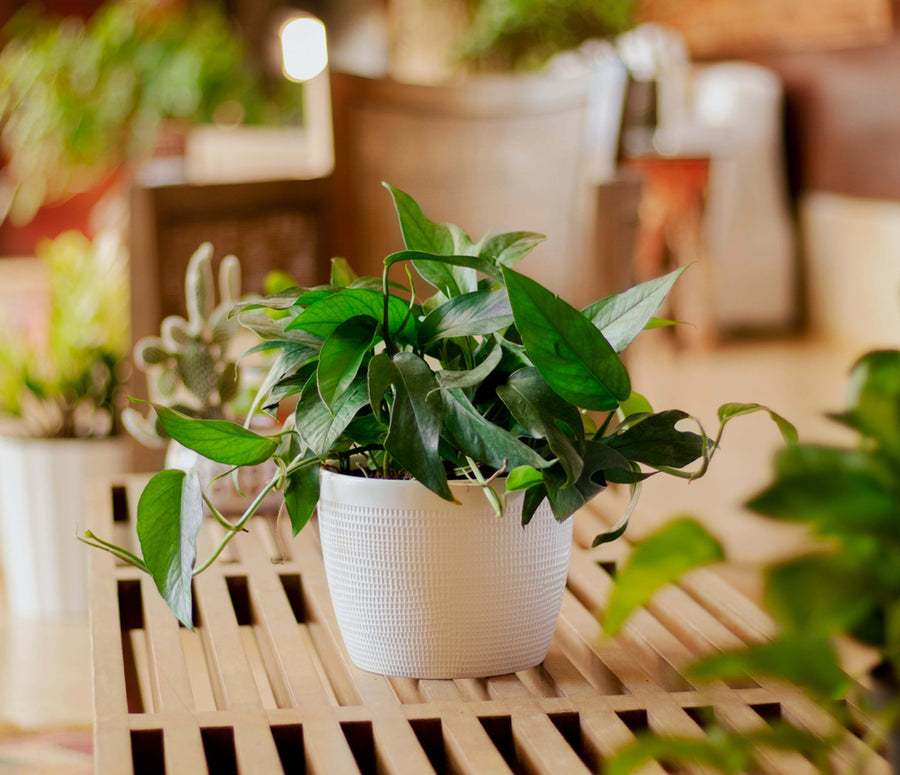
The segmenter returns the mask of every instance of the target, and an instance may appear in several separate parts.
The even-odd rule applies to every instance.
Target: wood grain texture
[[[259,516],[233,544],[234,551],[195,580],[195,599],[200,621],[193,633],[176,624],[147,579],[100,551],[91,554],[97,773],[325,773],[596,773],[605,760],[643,729],[702,737],[710,712],[729,727],[752,730],[776,715],[822,734],[828,729],[823,713],[795,690],[759,679],[698,689],[683,676],[683,666],[700,655],[763,639],[773,628],[770,618],[711,571],[694,572],[681,586],[667,588],[648,608],[639,612],[616,639],[600,639],[597,617],[612,587],[609,569],[629,552],[626,543],[590,551],[588,539],[607,522],[600,503],[578,513],[568,587],[553,644],[542,665],[517,674],[484,679],[424,680],[385,677],[359,670],[348,660],[331,607],[314,523],[294,540],[287,525]],[[889,773],[886,762],[871,755],[858,770],[861,741],[848,731],[834,761],[840,773]],[[794,753],[766,752],[761,771],[791,775],[816,772],[811,763]],[[113,534],[109,489],[96,488],[90,528],[102,535]],[[131,476],[115,484],[124,487],[129,504],[135,503],[144,479]],[[641,772],[665,773],[661,765],[653,762]],[[276,532],[287,548],[287,559],[282,559]]]

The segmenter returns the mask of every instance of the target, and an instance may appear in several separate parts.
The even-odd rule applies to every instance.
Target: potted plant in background
[[[262,380],[253,378],[267,363],[238,362],[242,327],[229,313],[241,297],[241,267],[238,258],[230,254],[221,260],[218,271],[218,303],[212,268],[213,246],[205,242],[191,256],[185,274],[185,299],[188,318],[175,315],[163,319],[159,336],[141,338],[134,346],[134,366],[146,373],[151,400],[190,417],[212,420],[242,421],[251,405],[255,387]],[[223,475],[229,467],[203,457],[173,440],[155,415],[145,416],[131,406],[122,410],[122,425],[137,441],[151,448],[166,448],[165,467],[187,471],[196,468],[203,486],[219,510],[227,513],[242,511],[276,469],[274,465],[244,467],[236,475],[236,480]],[[277,511],[280,500],[273,492],[260,506]],[[263,414],[259,419],[270,426],[275,422]]]
[[[341,631],[352,660],[362,668],[387,674],[426,677],[482,676],[525,669],[543,660],[555,628],[566,577],[573,513],[613,481],[633,487],[633,499],[621,521],[594,542],[609,541],[623,533],[643,480],[657,471],[689,479],[702,475],[714,450],[705,434],[678,427],[690,417],[678,409],[655,413],[633,387],[619,354],[649,322],[681,270],[578,311],[511,267],[544,238],[528,231],[502,234],[473,243],[459,227],[431,222],[408,195],[390,186],[407,250],[386,257],[382,278],[356,277],[343,262],[335,262],[331,285],[307,290],[296,288],[236,308],[240,320],[264,339],[257,347],[280,353],[254,402],[271,410],[288,397],[297,399],[296,410],[278,434],[262,435],[232,423],[190,418],[165,407],[156,407],[159,421],[172,438],[212,459],[234,466],[274,459],[280,468],[262,492],[281,488],[295,535],[307,524],[316,506],[326,572]],[[212,509],[227,533],[211,557],[194,568],[203,497],[196,474],[167,470],[154,475],[139,498],[137,526],[140,554],[87,533],[82,538],[151,574],[175,615],[191,627],[191,578],[209,565],[254,515],[253,503],[234,521]],[[407,285],[389,280],[390,270],[406,263]],[[729,416],[762,408],[755,405],[728,410]],[[259,313],[280,310],[281,318]],[[683,469],[700,460],[694,473]]]
[[[811,551],[766,568],[765,601],[777,624],[777,635],[769,642],[704,659],[688,671],[698,681],[765,675],[790,682],[806,691],[836,722],[831,734],[816,736],[794,727],[787,717],[748,734],[721,729],[703,741],[646,736],[620,753],[607,770],[612,775],[624,775],[654,757],[680,763],[703,763],[729,773],[755,770],[758,745],[799,750],[829,771],[828,758],[843,742],[843,729],[862,729],[862,737],[875,749],[884,750],[895,773],[900,773],[900,486],[900,351],[886,350],[866,353],[851,369],[846,410],[830,417],[855,432],[855,442],[841,447],[799,443],[777,454],[773,482],[749,502],[749,508],[765,517],[807,525],[817,542]],[[629,615],[661,586],[701,563],[722,559],[722,547],[695,522],[680,519],[638,545],[620,574],[604,615],[604,629],[611,634],[617,632]],[[840,643],[849,639],[865,647],[860,673],[851,677],[842,668]],[[639,576],[641,595],[635,596],[631,587]],[[853,717],[860,706],[869,718]],[[859,772],[868,771],[866,761],[858,761]],[[652,561],[665,555],[666,563]]]
[[[38,249],[48,277],[48,315],[45,330],[28,334],[16,328],[16,321],[5,321],[0,332],[0,414],[3,418],[0,442],[0,509],[4,577],[11,610],[15,614],[34,618],[87,615],[85,559],[71,539],[92,475],[128,471],[127,443],[119,436],[116,401],[121,380],[121,361],[128,348],[128,299],[126,255],[115,233],[103,233],[92,242],[76,231],[42,243]]]
[[[281,79],[266,80],[248,59],[241,40],[218,5],[211,2],[159,4],[143,0],[114,0],[103,5],[89,20],[48,18],[29,7],[15,16],[4,31],[7,41],[0,55],[0,146],[6,159],[0,210],[7,218],[4,252],[31,255],[37,238],[73,228],[89,233],[88,216],[99,198],[114,188],[126,165],[150,157],[164,127],[216,122],[228,124],[280,123],[300,115],[301,91]],[[30,230],[13,231],[10,226],[22,227],[32,223]]]

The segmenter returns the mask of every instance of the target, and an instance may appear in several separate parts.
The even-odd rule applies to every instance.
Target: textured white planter
[[[541,663],[549,648],[559,614],[567,574],[572,535],[572,519],[558,524],[545,501],[526,528],[521,527],[522,492],[506,495],[507,512],[497,519],[480,486],[464,484],[450,485],[461,506],[443,500],[416,481],[371,480],[322,470],[318,520],[327,579],[341,633],[352,661],[360,668],[387,675],[423,678],[481,677],[521,671]]]
[[[0,436],[0,547],[3,563],[3,577],[11,612],[18,616],[35,619],[85,618],[87,614],[86,546],[75,539],[76,526],[83,531],[87,526],[87,500],[91,479],[96,476],[128,472],[130,466],[128,441],[124,439],[31,439]]]

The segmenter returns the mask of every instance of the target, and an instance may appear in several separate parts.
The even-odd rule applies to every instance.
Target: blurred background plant
[[[242,371],[235,357],[244,347],[234,341],[242,330],[237,320],[229,314],[241,295],[241,266],[236,256],[226,256],[220,263],[218,273],[218,304],[212,267],[213,245],[204,242],[192,255],[185,274],[186,319],[175,314],[162,320],[160,335],[140,339],[134,346],[134,361],[137,368],[146,373],[150,399],[195,418],[241,420],[251,404],[254,388],[241,388]],[[122,412],[123,425],[133,437],[147,447],[163,447],[170,439],[151,410],[147,417],[130,406]]]
[[[885,752],[896,772],[900,772],[900,350],[877,350],[862,356],[851,370],[846,410],[828,416],[856,433],[854,443],[838,446],[797,443],[777,453],[773,482],[747,504],[753,511],[770,519],[806,525],[816,542],[814,550],[766,568],[764,602],[778,624],[774,639],[747,648],[711,656],[690,667],[687,674],[697,681],[730,681],[756,675],[789,682],[805,690],[833,720],[832,728],[812,734],[781,718],[751,733],[714,726],[705,739],[675,739],[646,735],[620,753],[606,768],[607,775],[624,775],[651,759],[710,765],[722,773],[757,772],[759,745],[798,751],[814,761],[822,772],[832,772],[834,752],[845,743],[844,728],[859,729],[869,748]],[[639,544],[618,576],[603,619],[605,633],[616,634],[636,608],[647,603],[656,590],[697,566],[722,559],[722,548],[696,521],[676,520]],[[853,643],[859,664],[845,673],[847,645]],[[868,771],[862,752],[853,772]]]
[[[103,5],[87,22],[75,18],[53,19],[28,6],[16,15],[4,29],[7,43],[0,54],[0,145],[7,162],[0,191],[0,211],[16,225],[28,223],[42,205],[59,201],[105,182],[124,164],[151,154],[164,122],[237,124],[284,123],[300,119],[302,91],[282,78],[268,78],[247,54],[241,39],[218,4],[212,1],[159,3],[148,0],[114,0]]]
[[[45,265],[48,279],[48,315],[45,329],[27,337],[13,319],[0,323],[0,414],[12,419],[11,426],[16,435],[53,438],[64,438],[114,435],[119,429],[115,402],[122,380],[122,361],[129,347],[129,302],[127,254],[115,232],[104,232],[92,241],[78,232],[67,232],[52,240],[46,240],[39,244],[38,257]]]
[[[471,22],[459,43],[461,58],[478,68],[496,70],[518,70],[537,69],[555,54],[576,48],[587,39],[613,37],[634,26],[635,0],[473,0],[470,4]]]

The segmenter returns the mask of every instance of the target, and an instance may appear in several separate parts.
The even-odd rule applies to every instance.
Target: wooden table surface
[[[541,666],[517,674],[477,680],[420,680],[385,677],[361,671],[349,662],[334,619],[314,525],[291,540],[288,525],[257,517],[213,567],[194,580],[198,624],[192,632],[180,626],[160,599],[150,578],[102,552],[92,552],[91,588],[96,772],[102,775],[125,773],[457,773],[597,773],[605,759],[643,730],[702,736],[711,710],[724,725],[752,729],[777,716],[820,733],[827,728],[827,717],[796,691],[761,679],[697,689],[683,677],[682,668],[702,654],[763,640],[772,633],[772,622],[757,606],[708,569],[695,572],[679,586],[667,588],[614,639],[600,639],[597,618],[612,585],[611,573],[629,550],[623,541],[590,551],[590,539],[607,521],[602,497],[577,515],[571,566],[559,624],[548,658]],[[92,529],[101,536],[128,543],[141,479],[132,477],[97,486],[91,511]],[[817,772],[800,754],[772,752],[765,755],[764,771],[794,775]],[[863,741],[848,732],[835,761],[838,771],[858,773]],[[222,528],[208,519],[201,535],[200,556],[205,558]],[[884,760],[869,756],[864,772],[888,773]],[[641,773],[667,772],[654,762]]]

